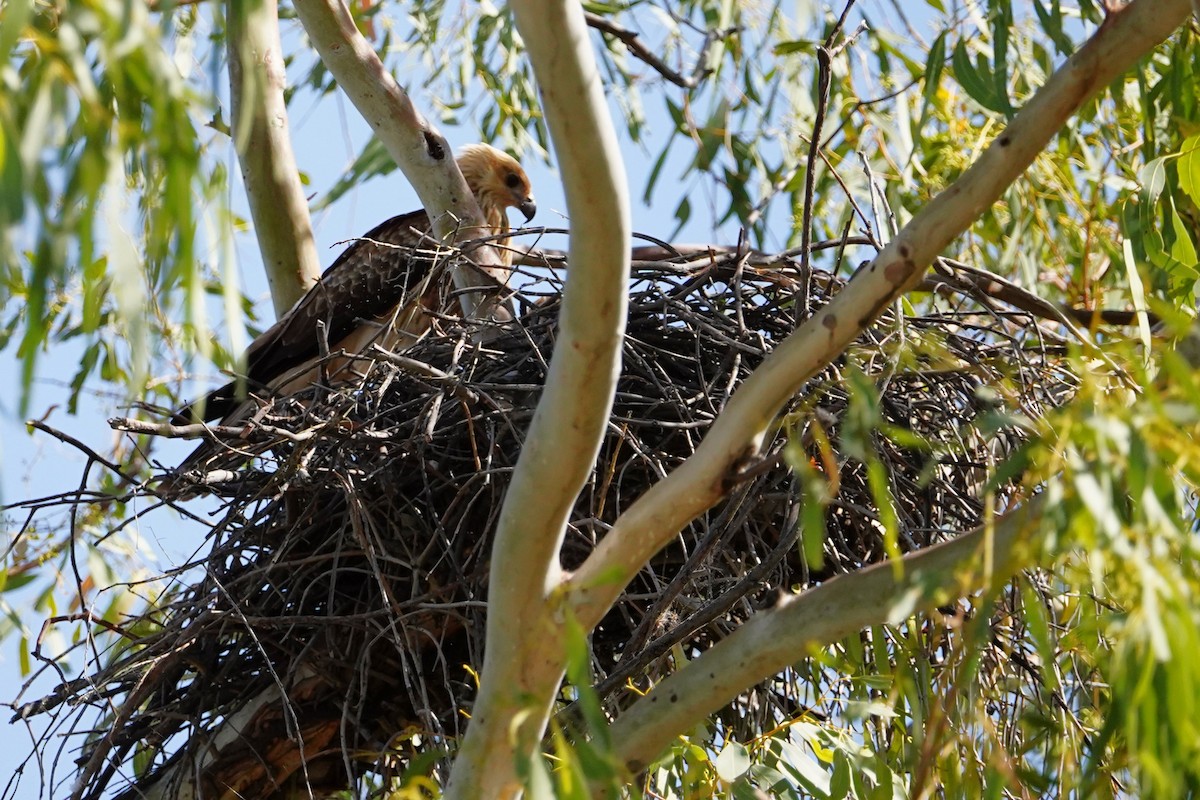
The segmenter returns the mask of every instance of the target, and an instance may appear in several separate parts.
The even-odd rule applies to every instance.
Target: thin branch
[[[921,287],[928,291],[937,291],[947,283],[960,292],[977,292],[1009,304],[1036,317],[1062,324],[1082,341],[1090,344],[1090,338],[1073,323],[1090,326],[1096,322],[1113,325],[1130,325],[1138,322],[1138,311],[1088,309],[1060,305],[1047,300],[995,273],[951,259],[941,258],[935,265],[936,277],[926,278]],[[1149,323],[1154,326],[1159,321],[1157,315],[1148,312]]]
[[[87,456],[89,460],[100,464],[122,479],[125,483],[135,487],[140,486],[143,482],[136,477],[127,473],[120,465],[106,458],[79,440],[62,431],[58,430],[39,420],[31,420],[26,421],[27,425],[48,434],[62,442],[71,446]]]
[[[319,278],[321,269],[306,201],[290,139],[285,94],[286,76],[278,23],[277,0],[231,1],[227,3],[229,65],[233,136],[256,235],[277,318],[283,315]]]
[[[744,257],[747,266],[769,266],[782,264],[805,251],[814,252],[854,245],[875,246],[874,239],[862,236],[849,236],[812,243],[806,248],[797,247],[778,253],[768,253],[754,249],[722,244],[660,242],[639,234],[634,234],[634,238],[644,238],[658,242],[652,245],[633,247],[630,252],[634,269],[640,264],[646,269],[659,269],[668,266],[692,267],[696,264],[729,257]],[[568,253],[558,249],[528,247],[513,243],[509,248],[514,254],[514,264],[520,266],[566,265]],[[566,233],[565,229],[524,229],[524,233],[539,230],[549,233]]]
[[[644,768],[680,733],[720,708],[749,687],[777,673],[816,647],[844,638],[868,626],[900,621],[970,592],[991,590],[1009,578],[1023,563],[1021,548],[1016,546],[1027,528],[1041,517],[1042,501],[1035,499],[1001,519],[949,541],[830,580],[811,590],[783,597],[773,609],[759,613],[683,669],[665,679],[618,717],[609,730],[617,755],[634,773]]]
[[[691,77],[686,77],[679,71],[673,69],[664,62],[648,47],[644,45],[638,33],[623,27],[609,19],[598,14],[584,11],[584,19],[589,27],[610,35],[622,42],[632,55],[649,66],[670,83],[688,90],[696,89],[711,72],[707,65],[707,52],[713,41],[722,36],[724,32],[710,32],[697,58]]]
[[[572,0],[520,0],[511,6],[540,86],[544,112],[561,169],[571,227],[569,246],[571,267],[563,294],[559,334],[544,387],[501,510],[492,555],[484,664],[472,720],[447,786],[446,798],[490,798],[506,794],[515,780],[514,744],[521,756],[532,755],[543,733],[564,667],[561,618],[553,617],[549,597],[563,581],[559,557],[568,517],[595,461],[613,402],[626,317],[631,219],[623,164],[580,5]]]
[[[803,211],[801,221],[801,246],[800,258],[802,274],[808,274],[811,270],[811,255],[810,246],[812,234],[816,160],[821,146],[821,133],[828,106],[831,77],[831,58],[827,47],[818,47],[817,52],[818,74],[818,88],[814,122],[807,155],[804,191]],[[843,13],[843,19],[852,4],[848,3]]]
[[[250,438],[261,439],[272,439],[281,438],[293,442],[309,441],[316,434],[314,429],[297,432],[259,422],[252,426],[228,426],[199,423],[176,425],[167,422],[157,423],[138,419],[115,417],[107,420],[112,429],[125,432],[183,439],[213,438],[234,440]]]
[[[936,256],[966,229],[1016,180],[1079,106],[1165,38],[1188,16],[1189,0],[1138,1],[1115,13],[1050,79],[966,173],[919,212],[878,256],[849,282],[828,305],[783,342],[735,394],[696,452],[667,478],[653,487],[624,513],[570,581],[570,609],[587,629],[596,624],[637,570],[691,520],[723,498],[738,481],[738,467],[755,457],[779,409],[809,378],[835,358],[898,297],[919,283]]]

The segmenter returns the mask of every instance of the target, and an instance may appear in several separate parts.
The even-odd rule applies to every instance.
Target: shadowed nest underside
[[[185,480],[226,502],[200,572],[139,623],[140,641],[111,651],[108,665],[24,710],[45,713],[65,702],[98,708],[101,732],[82,745],[85,797],[97,797],[136,751],[152,766],[137,782],[144,788],[191,752],[202,752],[200,781],[211,792],[267,797],[301,781],[319,790],[375,785],[422,754],[443,752],[463,730],[475,685],[467,665],[481,665],[491,535],[555,346],[560,282],[554,271],[534,270],[515,296],[520,319],[486,333],[446,318],[416,346],[398,356],[378,353],[362,386],[319,389],[264,404],[255,422],[222,434],[225,446]],[[917,549],[980,524],[984,479],[1022,438],[1005,420],[1035,417],[1070,394],[1073,381],[1061,360],[1065,349],[1022,312],[959,291],[927,296],[919,316],[889,313],[793,399],[760,457],[730,476],[727,499],[691,524],[639,574],[591,638],[597,689],[612,714],[630,700],[629,682],[642,687],[672,668],[672,655],[702,650],[785,590],[805,587],[885,558],[883,500],[867,479],[870,461],[884,467],[900,550]],[[562,558],[567,569],[580,564],[621,513],[691,454],[740,383],[784,337],[835,294],[842,281],[782,259],[769,263],[724,253],[682,264],[635,268],[620,384],[598,464],[574,507]],[[747,692],[722,717],[735,739],[818,702],[796,680],[773,681]],[[824,536],[799,524],[804,499],[824,504]],[[243,735],[230,745],[217,733],[229,718],[238,719]],[[806,564],[801,536],[823,551],[823,564]],[[1012,487],[995,486],[1001,507]]]

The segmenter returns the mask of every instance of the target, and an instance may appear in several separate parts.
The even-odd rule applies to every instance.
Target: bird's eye
[[[515,189],[518,188],[521,182],[519,176],[515,173],[509,172],[505,178],[504,182],[507,187],[511,189]]]

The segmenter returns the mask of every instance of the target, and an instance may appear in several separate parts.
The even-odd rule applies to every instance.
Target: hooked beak
[[[528,196],[516,206],[523,215],[527,223],[535,216],[537,207],[533,196]]]

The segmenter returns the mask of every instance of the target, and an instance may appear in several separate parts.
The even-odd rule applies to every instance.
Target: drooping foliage
[[[754,786],[784,795],[863,796],[889,785],[912,795],[939,783],[949,795],[975,795],[992,785],[1044,796],[1146,794],[1175,797],[1198,788],[1197,591],[1194,544],[1200,408],[1194,343],[1185,335],[1195,311],[1200,213],[1200,129],[1195,88],[1200,56],[1193,22],[1089,104],[899,310],[898,320],[953,314],[964,296],[960,335],[999,347],[1001,325],[979,325],[982,307],[1023,328],[1008,344],[1069,362],[1070,388],[1044,416],[980,390],[979,430],[1021,429],[1025,444],[980,486],[982,502],[1000,503],[992,488],[1015,483],[1050,500],[1039,530],[1039,565],[997,594],[962,601],[933,616],[903,614],[798,661],[795,672],[814,695],[751,738],[718,720],[682,739],[647,778],[658,790],[686,796],[726,786],[747,797]],[[1024,102],[1105,17],[1099,2],[886,3],[832,6],[697,1],[585,5],[614,113],[622,120],[634,191],[656,209],[654,236],[746,243],[846,277],[859,265],[841,246],[809,252],[808,243],[852,238],[857,247],[875,248],[966,168]],[[220,4],[17,0],[0,8],[0,348],[13,365],[7,403],[37,418],[58,402],[73,413],[120,400],[171,406],[186,372],[209,357],[230,365],[221,318],[250,310],[231,266],[231,240],[243,226],[231,196],[223,11]],[[133,519],[144,509],[127,492],[154,456],[144,435],[122,440],[111,453],[97,431],[83,491],[78,474],[64,479],[60,496],[6,511],[5,626],[26,653],[45,615],[61,616],[39,654],[52,657],[97,620],[117,630],[129,612],[157,601],[171,581],[149,582]],[[389,67],[439,123],[537,158],[547,153],[537,91],[506,8],[490,4],[368,2],[352,10]],[[897,529],[887,510],[897,491],[877,465],[888,441],[930,447],[879,404],[909,372],[962,369],[935,336],[898,326],[886,360],[851,352],[843,386],[848,417],[827,445],[799,433],[790,463],[809,497],[837,496],[829,455],[850,453],[874,493],[881,547]],[[285,5],[281,13],[295,113],[336,104],[337,89]],[[380,145],[369,139],[341,180],[313,199],[314,208],[354,200],[354,189],[395,169]],[[552,741],[558,771],[543,777],[564,794],[604,759],[566,746]],[[818,514],[807,514],[803,554],[819,560]],[[797,431],[812,430],[812,418],[790,418]]]

